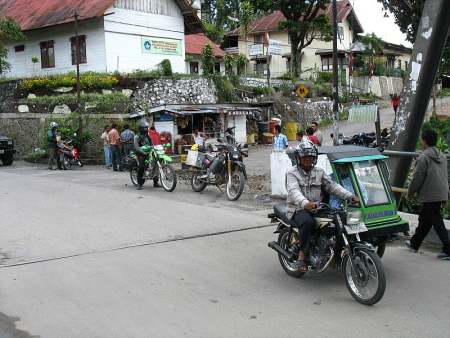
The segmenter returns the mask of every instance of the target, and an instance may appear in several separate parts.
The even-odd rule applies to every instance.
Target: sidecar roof
[[[326,154],[330,162],[337,163],[358,162],[362,161],[387,159],[389,157],[382,155],[380,151],[376,148],[370,148],[351,145],[342,145],[340,146],[329,146],[319,147],[318,150],[319,154]]]

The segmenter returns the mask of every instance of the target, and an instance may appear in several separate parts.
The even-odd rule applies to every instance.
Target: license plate
[[[368,231],[368,230],[364,223],[357,223],[355,224],[349,224],[345,225],[346,232],[349,234],[354,234]]]
[[[5,152],[5,150],[0,150],[0,154],[4,154]]]

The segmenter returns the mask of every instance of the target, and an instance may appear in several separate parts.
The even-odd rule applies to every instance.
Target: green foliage
[[[446,141],[448,133],[450,133],[450,119],[446,119],[445,121],[438,120],[438,119],[433,118],[428,122],[427,122],[422,125],[422,130],[430,129],[434,129],[438,134],[438,138],[437,147],[440,150],[444,152],[448,152],[449,150],[449,146]]]
[[[215,64],[214,53],[212,46],[210,44],[206,44],[203,48],[201,57],[202,61],[202,65],[203,73],[205,76],[209,76],[213,74],[214,74],[214,68]]]
[[[254,10],[253,6],[251,2],[247,0],[243,0],[240,7],[239,17],[239,21],[241,25],[240,27],[240,31],[241,35],[245,37],[247,36],[250,25],[254,17]]]
[[[231,103],[237,101],[236,89],[232,82],[227,78],[219,75],[214,75],[213,74],[212,79],[215,85],[217,91],[218,101],[220,103]]]
[[[248,62],[248,60],[245,54],[240,53],[236,58],[236,63],[238,75],[240,75],[244,73],[245,72],[245,68]]]
[[[436,95],[439,97],[443,97],[450,96],[450,88],[442,88],[441,92],[440,90],[439,93]]]
[[[172,76],[172,68],[171,63],[169,59],[165,59],[161,62],[160,66],[161,70],[161,74],[166,77],[168,77]]]
[[[274,93],[274,90],[270,87],[265,86],[263,87],[254,87],[253,89],[253,93],[256,95],[269,95]]]
[[[20,26],[11,19],[7,18],[0,17],[0,74],[1,74],[10,69],[10,64],[6,61],[7,57],[8,51],[4,45],[4,41],[21,41],[26,40],[25,36],[22,32]]]
[[[125,78],[144,79],[157,79],[161,78],[162,75],[160,70],[138,70],[140,69],[136,70],[123,76]]]
[[[225,74],[228,76],[232,76],[234,73],[233,69],[236,64],[236,59],[233,55],[227,54],[226,54],[224,58],[225,70]]]
[[[320,83],[331,83],[333,78],[333,73],[331,72],[318,72],[317,75],[317,79],[316,81]]]
[[[37,148],[36,150],[35,148],[32,152],[25,156],[24,160],[30,162],[35,163],[40,162],[41,159],[44,159],[48,157],[48,153],[45,149]]]
[[[28,79],[21,81],[19,88],[26,91],[41,90],[51,90],[60,87],[76,87],[76,76],[71,73],[51,76],[45,76]],[[115,76],[105,75],[99,75],[95,73],[85,73],[80,76],[80,84],[82,90],[110,89],[118,84],[118,80]]]
[[[126,96],[121,93],[114,93],[105,95],[97,94],[81,94],[81,104],[84,105],[88,103],[91,105],[95,105],[95,108],[92,108],[93,112],[98,113],[110,113],[123,114],[128,113],[131,106],[131,100]],[[48,111],[52,111],[55,106],[60,105],[74,106],[77,101],[77,96],[73,94],[62,94],[64,95],[44,96],[38,96],[32,99],[21,99],[19,103],[23,104],[48,107]]]
[[[35,64],[39,62],[39,58],[36,56],[32,56],[31,60],[33,64],[34,63]]]
[[[371,57],[381,54],[384,46],[384,43],[375,33],[371,33],[366,35],[361,38],[361,42],[365,45],[365,50],[363,51],[363,55]]]
[[[320,38],[326,40],[330,40],[332,33],[332,26],[329,19],[324,13],[331,0],[253,0],[254,7],[269,11],[274,11],[278,10],[282,12],[286,20],[281,22],[279,28],[287,30],[291,41],[292,67],[293,74],[298,78],[301,74],[301,52],[312,43],[314,39]]]
[[[185,58],[185,62],[189,63],[193,61],[193,56],[189,54],[186,54]]]

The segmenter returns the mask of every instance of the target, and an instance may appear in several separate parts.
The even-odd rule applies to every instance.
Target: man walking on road
[[[405,242],[406,246],[413,252],[417,252],[429,231],[433,226],[443,245],[443,252],[436,257],[445,260],[450,260],[450,242],[448,234],[443,221],[442,212],[442,208],[448,200],[448,195],[449,189],[448,182],[447,161],[446,157],[435,147],[437,142],[437,133],[433,130],[424,130],[422,133],[422,140],[424,147],[424,151],[418,158],[414,174],[408,190],[408,196],[412,196],[417,193],[422,206],[419,215],[419,223],[415,232],[410,241]]]
[[[57,134],[58,124],[55,122],[51,122],[49,127],[50,127],[47,133],[49,152],[48,169],[53,171],[53,164],[55,157],[56,159],[57,163],[57,167],[60,171],[62,168],[59,154],[58,153],[57,138]]]
[[[280,125],[276,125],[275,128],[275,135],[273,139],[273,149],[278,151],[282,151],[286,149],[288,146],[288,142],[287,137],[283,134],[281,132],[281,127]]]
[[[119,170],[120,158],[120,151],[119,147],[120,141],[120,136],[117,130],[117,126],[114,122],[111,127],[111,129],[108,133],[108,139],[111,151],[112,159],[112,166],[114,171],[118,171]]]
[[[316,136],[322,146],[323,143],[323,137],[322,133],[319,129],[319,127],[318,122],[314,121],[311,124],[311,128],[312,128],[314,132],[314,136]]]
[[[129,125],[125,123],[124,128],[124,129],[120,136],[120,140],[123,146],[123,150],[124,156],[128,156],[131,151],[133,150],[134,146],[134,141],[135,133],[129,129]]]

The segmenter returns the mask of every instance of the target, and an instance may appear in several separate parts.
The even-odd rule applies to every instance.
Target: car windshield
[[[384,184],[377,165],[375,161],[368,160],[370,161],[354,162],[353,165],[357,180],[361,190],[363,199],[366,206],[370,206],[390,203],[389,198],[386,192]]]

